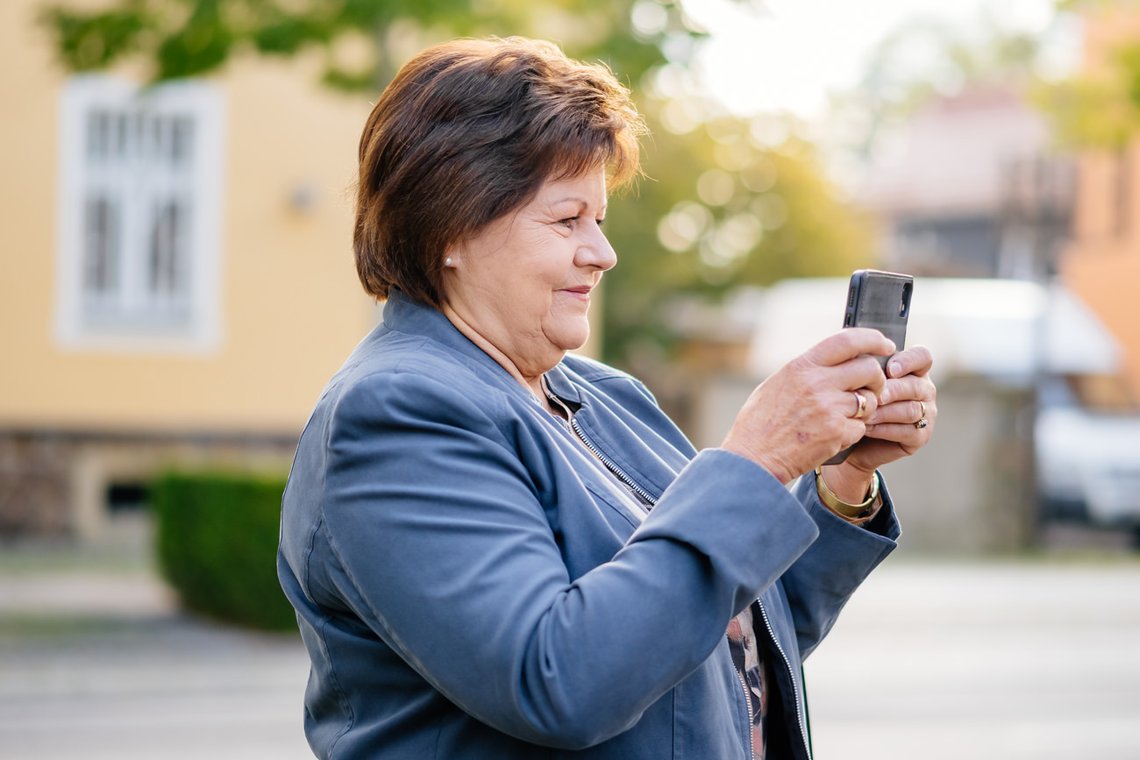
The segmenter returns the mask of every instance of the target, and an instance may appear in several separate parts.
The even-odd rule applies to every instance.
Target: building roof
[[[1043,118],[1012,92],[994,88],[968,90],[959,95],[936,100],[922,109],[897,132],[884,138],[883,146],[866,171],[859,196],[866,205],[889,215],[910,214],[968,215],[999,210],[1006,195],[1005,184],[1010,164],[1040,155],[1048,146],[1048,130]]]

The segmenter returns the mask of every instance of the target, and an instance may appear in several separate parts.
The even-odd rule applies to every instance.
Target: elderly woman
[[[809,758],[801,660],[818,645],[853,590],[892,549],[899,530],[877,467],[914,452],[928,441],[937,407],[925,348],[900,352],[875,330],[846,329],[813,346],[755,389],[720,447],[697,452],[640,382],[608,366],[567,353],[587,341],[592,294],[617,259],[603,232],[608,190],[637,173],[640,120],[625,90],[606,69],[569,60],[551,44],[511,39],[451,42],[425,50],[402,69],[371,112],[361,140],[354,254],[366,291],[386,302],[382,324],[363,340],[326,388],[302,436],[284,497],[279,572],[313,663],[305,701],[305,727],[312,749],[324,758],[696,758]],[[836,452],[862,439],[844,464],[819,467]],[[885,375],[875,357],[893,355]]]

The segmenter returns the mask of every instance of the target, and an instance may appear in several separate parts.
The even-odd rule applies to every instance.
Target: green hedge
[[[280,588],[275,571],[281,497],[285,483],[284,479],[215,472],[188,473],[172,472],[160,476],[152,485],[152,501],[156,517],[156,542],[159,567],[187,609],[225,621],[270,630],[296,630],[295,614]]]

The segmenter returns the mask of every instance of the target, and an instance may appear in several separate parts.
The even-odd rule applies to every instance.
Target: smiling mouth
[[[576,301],[584,305],[592,301],[590,294],[593,288],[586,286],[579,286],[581,287],[566,288],[559,291],[570,296]]]

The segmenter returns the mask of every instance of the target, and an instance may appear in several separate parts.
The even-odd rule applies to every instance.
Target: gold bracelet
[[[877,472],[873,473],[872,480],[867,497],[862,503],[852,504],[840,499],[827,485],[822,473],[822,467],[817,467],[815,471],[818,495],[825,506],[839,515],[849,519],[859,519],[867,516],[873,512],[877,505],[876,503],[879,497],[879,477]]]

